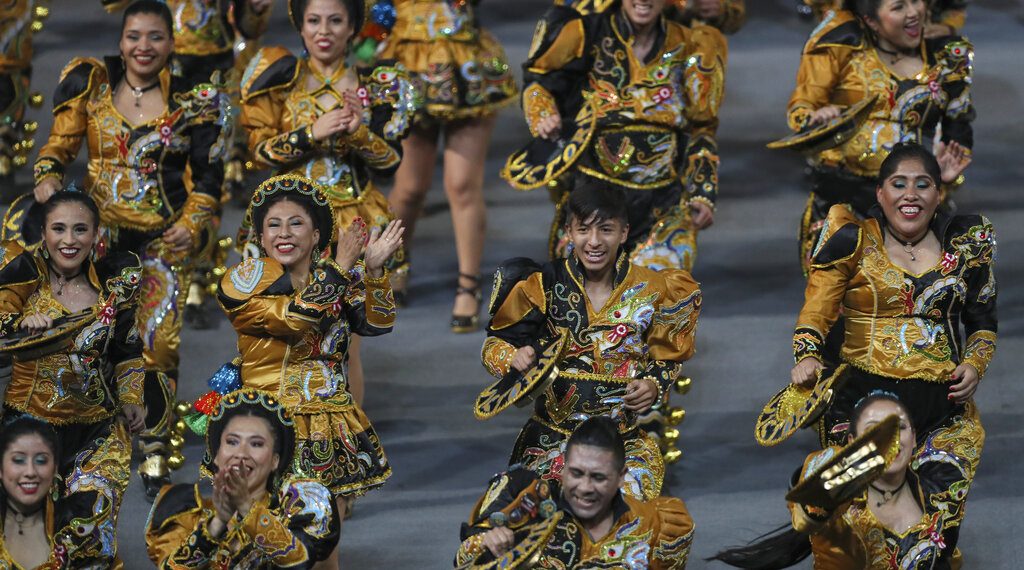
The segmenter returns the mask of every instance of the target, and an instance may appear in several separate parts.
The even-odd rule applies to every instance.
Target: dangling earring
[[[321,259],[322,253],[318,245],[313,247],[311,254],[311,261],[313,266],[317,265],[317,264]]]
[[[40,254],[44,259],[48,261],[50,259],[50,255],[46,246],[45,242],[40,249],[41,249]]]
[[[95,245],[90,250],[89,258],[91,262],[95,263],[97,260],[97,249]]]

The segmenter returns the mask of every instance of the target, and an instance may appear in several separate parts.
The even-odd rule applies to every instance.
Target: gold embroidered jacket
[[[201,496],[198,485],[177,485],[164,487],[155,502],[146,525],[146,542],[150,557],[160,570],[203,570],[217,568],[229,568],[233,570],[269,570],[279,568],[302,570],[312,568],[316,562],[325,559],[337,543],[340,525],[330,492],[317,481],[290,478],[271,498],[267,496],[254,504],[246,516],[233,518],[223,536],[216,538],[210,535],[207,527],[215,514],[212,500]]]
[[[152,239],[174,223],[182,223],[195,237],[219,204],[223,176],[222,149],[226,143],[222,138],[223,98],[217,89],[208,84],[187,88],[165,68],[159,75],[160,88],[167,101],[167,110],[153,121],[133,126],[114,106],[111,93],[123,75],[122,62],[118,56],[102,61],[90,58],[75,58],[64,68],[54,99],[54,121],[48,142],[40,151],[35,167],[36,183],[48,177],[63,179],[66,167],[74,160],[84,141],[89,149],[85,189],[100,207],[102,224],[113,234],[118,230],[135,230]],[[128,248],[136,249],[141,246],[133,239]]]
[[[827,166],[841,167],[858,176],[875,177],[891,146],[898,142],[929,143],[940,123],[943,141],[956,141],[969,148],[973,146],[972,122],[975,115],[971,94],[973,47],[965,38],[953,36],[923,41],[920,56],[925,63],[920,72],[912,77],[899,77],[880,60],[859,19],[849,11],[831,12],[812,34],[803,51],[794,90],[788,106],[788,125],[795,131],[805,127],[813,111],[830,104],[848,106],[874,95],[878,97],[868,116],[855,135],[839,146],[819,153],[815,161]]]
[[[584,291],[584,273],[575,256],[539,266],[523,257],[508,261],[495,273],[495,292],[490,305],[491,319],[482,352],[483,363],[490,373],[499,378],[509,371],[515,351],[522,346],[536,346],[567,332],[570,336],[569,346],[559,365],[561,374],[549,390],[536,401],[536,416],[571,433],[572,427],[565,422],[580,420],[578,414],[602,414],[621,407],[621,399],[609,397],[611,392],[620,391],[632,380],[644,377],[654,378],[665,391],[678,376],[682,363],[693,355],[695,333],[702,295],[688,272],[677,270],[655,271],[629,263],[624,254],[616,262],[613,291],[604,307],[592,307]]]
[[[401,142],[411,125],[415,110],[415,93],[406,75],[397,68],[383,63],[372,69],[358,69],[360,87],[358,92],[364,103],[363,123],[353,134],[334,137],[330,141],[318,142],[313,139],[312,126],[318,117],[334,108],[324,108],[306,87],[306,79],[311,72],[307,60],[297,58],[282,47],[268,47],[261,50],[247,68],[242,79],[242,123],[248,132],[254,160],[261,166],[270,168],[279,174],[289,173],[300,174],[320,184],[331,199],[334,208],[359,201],[373,186],[370,174],[391,175],[401,162]]]
[[[845,318],[845,339],[841,354],[842,360],[869,373],[891,378],[946,382],[959,362],[970,363],[983,376],[995,351],[997,326],[996,311],[996,282],[993,269],[995,238],[992,224],[984,216],[970,215],[947,217],[937,214],[932,229],[943,247],[940,263],[919,276],[897,267],[888,257],[883,242],[884,218],[877,207],[872,218],[861,221],[844,205],[832,206],[813,258],[806,288],[804,306],[799,315],[794,336],[794,353],[797,361],[813,356],[820,360],[825,337],[841,311]],[[962,340],[961,325],[967,340]]]
[[[947,453],[932,453],[926,448],[919,452],[911,465],[923,465],[921,475],[910,471],[907,482],[923,512],[921,519],[902,534],[886,527],[868,507],[867,490],[832,513],[813,507],[789,503],[794,529],[810,536],[815,569],[840,570],[887,570],[945,568],[959,570],[962,562],[959,550],[946,544],[944,534],[958,527],[963,514],[961,497],[950,491],[950,480],[943,479],[942,474],[958,479],[959,468],[973,472],[973,468],[962,465],[963,459]],[[800,480],[836,453],[838,448],[830,447],[808,455],[801,472]],[[931,467],[936,465],[952,466],[936,474]]]
[[[456,565],[476,559],[484,550],[483,533],[495,527],[497,521],[513,530],[532,524],[550,516],[556,508],[566,514],[543,549],[534,568],[556,569],[611,568],[643,568],[653,570],[680,570],[685,568],[693,537],[694,524],[682,500],[671,497],[659,497],[649,501],[642,501],[620,494],[616,495],[612,506],[615,521],[607,536],[592,540],[562,498],[559,484],[539,479],[536,473],[522,468],[516,468],[493,478],[485,495],[478,501],[468,522],[462,526],[462,542],[456,556]]]
[[[948,26],[954,34],[958,34],[965,24],[966,18],[966,10],[969,0],[929,0],[929,18],[931,22]],[[830,10],[835,11],[842,10],[843,0],[804,0],[805,4],[811,8],[816,17],[820,20],[824,18]]]
[[[322,261],[312,273],[310,283],[300,291],[295,291],[283,266],[270,258],[253,258],[235,266],[221,280],[218,298],[238,334],[238,348],[242,357],[241,374],[243,386],[277,394],[278,399],[294,414],[341,412],[352,408],[354,404],[347,390],[346,366],[350,335],[375,336],[391,332],[396,314],[393,296],[387,274],[376,280],[365,276],[361,263],[348,273],[344,272],[331,260]]]
[[[632,53],[633,33],[628,20],[618,10],[583,16],[573,9],[555,6],[538,25],[524,72],[523,110],[534,137],[539,121],[557,112],[563,120],[563,139],[557,152],[513,154],[502,174],[518,189],[532,189],[553,180],[572,167],[588,175],[633,190],[651,190],[679,183],[683,186],[682,203],[697,199],[713,206],[717,193],[718,156],[715,135],[723,93],[727,48],[721,32],[706,26],[687,27],[661,17],[654,46],[642,62]]]
[[[175,54],[195,56],[208,56],[233,52],[236,31],[245,39],[257,38],[265,32],[269,24],[270,8],[258,14],[251,9],[247,0],[166,0],[173,17],[174,27]],[[130,4],[132,0],[100,0],[107,12],[122,10]]]
[[[143,405],[143,379],[142,342],[135,324],[135,315],[138,302],[141,265],[135,253],[110,253],[96,263],[88,262],[87,273],[91,285],[99,291],[98,303],[91,309],[93,320],[78,332],[69,349],[30,360],[21,360],[15,354],[11,378],[4,405],[40,418],[57,425],[71,423],[95,423],[115,416],[124,404]],[[26,252],[14,242],[1,242],[0,251],[0,337],[16,332],[25,315],[42,314],[55,319],[71,314],[53,297],[47,263],[40,255]]]

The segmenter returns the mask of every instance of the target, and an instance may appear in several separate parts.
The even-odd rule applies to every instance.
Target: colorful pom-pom
[[[208,384],[211,389],[222,395],[240,389],[242,386],[239,367],[233,363],[226,363],[209,379]]]
[[[397,18],[397,12],[393,4],[390,0],[379,1],[370,9],[371,21],[389,30],[395,25]]]
[[[193,405],[194,409],[199,412],[206,415],[212,415],[215,411],[221,399],[221,396],[218,392],[212,391],[197,399]]]

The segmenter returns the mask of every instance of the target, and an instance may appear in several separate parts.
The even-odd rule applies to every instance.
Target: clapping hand
[[[342,270],[347,272],[352,269],[362,252],[363,246],[367,238],[366,224],[360,217],[356,217],[347,228],[339,229],[337,243],[335,247],[335,260]]]
[[[935,153],[936,159],[940,166],[942,182],[948,184],[954,183],[957,179],[972,161],[970,154],[967,148],[955,141],[953,141],[947,144],[940,141],[935,147]]]
[[[395,219],[388,224],[382,232],[379,228],[373,228],[366,246],[364,258],[367,274],[372,278],[382,277],[384,264],[403,244],[402,236],[404,232],[404,228],[400,219]]]

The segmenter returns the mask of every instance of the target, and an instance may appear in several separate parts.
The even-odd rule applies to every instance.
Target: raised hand
[[[313,139],[318,142],[322,142],[335,135],[345,132],[348,125],[351,120],[351,109],[339,108],[327,112],[322,115],[316,120],[312,126],[312,131]]]
[[[58,191],[61,189],[61,182],[53,177],[47,177],[37,185],[35,187],[33,191],[36,202],[40,203],[44,203]]]
[[[388,224],[382,232],[379,228],[373,228],[366,246],[364,257],[367,273],[371,278],[378,278],[382,276],[384,263],[399,249],[403,243],[402,236],[404,228],[400,219],[395,219]]]
[[[954,183],[971,162],[972,158],[968,149],[956,141],[953,141],[947,144],[940,141],[935,147],[935,153],[936,159],[940,166],[941,172],[942,182],[948,184]]]
[[[356,217],[347,228],[340,228],[338,231],[338,237],[335,252],[335,261],[343,271],[348,271],[352,269],[362,252],[363,246],[367,238],[366,224],[360,217]]]

